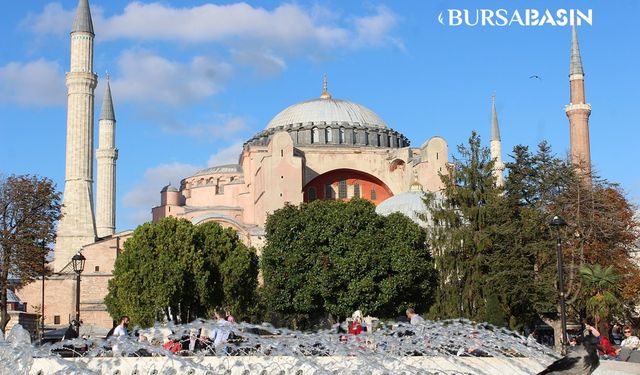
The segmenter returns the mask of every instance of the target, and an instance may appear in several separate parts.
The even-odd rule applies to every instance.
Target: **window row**
[[[325,184],[324,186],[323,199],[331,199],[364,198],[368,198],[373,201],[377,200],[377,193],[374,187],[370,189],[368,197],[364,197],[361,192],[361,185],[357,183],[352,184],[352,189],[348,189],[346,180],[340,180],[338,183],[337,196],[333,184]],[[307,196],[309,201],[319,199],[316,187],[311,186],[307,190]]]
[[[396,147],[400,147],[401,141],[398,137],[392,137],[392,135],[379,133],[371,133],[366,130],[363,134],[364,139],[360,142],[366,145],[381,146]],[[337,133],[338,139],[338,144],[347,144],[347,133],[348,131],[350,136],[349,143],[352,144],[357,144],[357,131],[353,129],[346,130],[345,128],[339,128]],[[311,129],[311,143],[313,144],[322,143],[321,136],[321,129],[316,127]],[[329,144],[333,143],[334,133],[332,127],[326,127],[324,130],[324,143]]]

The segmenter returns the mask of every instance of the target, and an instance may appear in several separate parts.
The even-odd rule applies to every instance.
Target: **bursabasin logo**
[[[592,26],[593,18],[593,14],[592,9],[583,10],[575,9],[558,9],[554,10],[546,9],[542,10],[538,9],[524,9],[520,10],[496,9],[446,9],[438,14],[438,20],[442,25],[449,26],[468,26],[473,27],[482,26],[497,27],[520,26],[525,27],[538,26],[571,26],[575,25],[579,26],[585,23]]]

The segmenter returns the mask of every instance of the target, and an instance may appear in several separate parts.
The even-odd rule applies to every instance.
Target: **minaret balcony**
[[[569,112],[577,110],[582,110],[586,111],[591,112],[591,105],[587,103],[581,103],[579,104],[570,104],[565,106],[565,112]]]

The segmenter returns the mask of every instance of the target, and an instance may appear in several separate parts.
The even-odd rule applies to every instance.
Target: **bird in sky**
[[[539,76],[537,75],[532,75],[528,78],[532,79],[536,79],[541,80],[543,79]]]
[[[569,352],[568,355],[554,362],[537,375],[584,375],[591,374],[599,365],[599,358],[597,353],[599,342],[598,338],[592,335],[588,335],[584,338],[583,345]]]

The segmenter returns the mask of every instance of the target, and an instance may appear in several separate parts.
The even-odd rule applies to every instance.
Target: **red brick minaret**
[[[591,106],[585,102],[584,75],[577,36],[576,27],[573,25],[572,34],[572,39],[570,69],[569,80],[570,78],[570,104],[566,106],[565,110],[569,120],[570,130],[571,161],[578,169],[585,179],[590,180],[591,170],[589,130],[589,118],[591,111]]]

